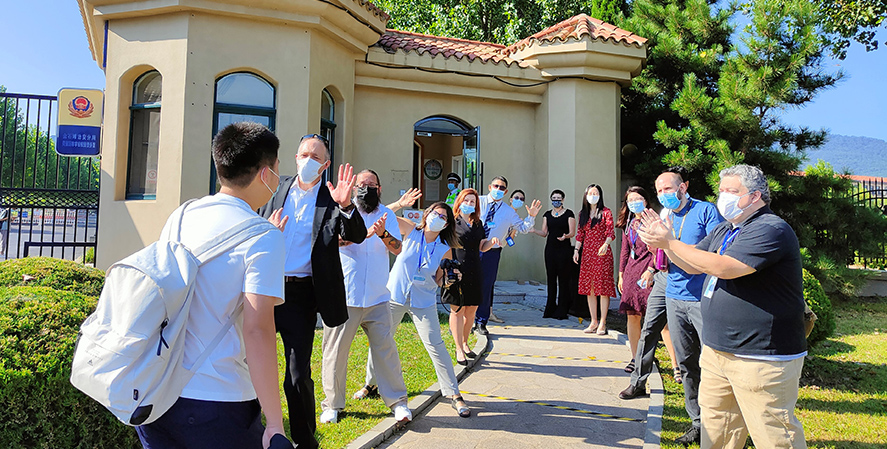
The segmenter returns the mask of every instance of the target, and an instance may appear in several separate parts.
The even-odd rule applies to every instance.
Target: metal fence
[[[860,204],[864,204],[870,207],[880,210],[883,214],[887,215],[887,178],[861,177],[852,177],[854,184],[851,195]],[[864,257],[856,256],[855,259],[856,264],[869,268],[884,268],[887,264],[887,235],[879,242],[880,257]]]
[[[58,107],[57,97],[9,93],[0,93],[0,167],[0,217],[7,216],[0,224],[2,258],[17,258],[37,255],[90,262],[94,255],[97,239],[97,226],[100,175],[98,158],[58,156],[55,151],[56,116]]]

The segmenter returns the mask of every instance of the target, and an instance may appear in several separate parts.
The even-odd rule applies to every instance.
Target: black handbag
[[[461,281],[458,281],[447,287],[440,286],[441,303],[457,307],[457,312],[463,307],[464,301],[461,290]],[[454,250],[451,249],[451,253],[454,260],[457,260],[455,254]]]

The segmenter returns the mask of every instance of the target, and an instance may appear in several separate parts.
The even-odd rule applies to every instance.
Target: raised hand
[[[270,223],[277,227],[280,231],[284,231],[287,222],[289,217],[282,214],[282,208],[278,208],[280,209],[275,210],[268,219]]]
[[[537,200],[539,199],[534,199],[532,203],[532,205],[525,206],[527,209],[529,215],[533,217],[535,217],[541,209],[542,205],[541,201]]]
[[[353,174],[353,167],[348,163],[339,166],[337,183],[335,189],[330,181],[327,182],[327,186],[330,191],[333,200],[343,208],[347,208],[352,204],[351,201],[352,189],[356,181],[356,175]]]
[[[384,234],[387,217],[387,211],[369,228],[367,236],[368,238],[375,234],[380,237]]]
[[[669,216],[664,222],[656,212],[650,209],[646,209],[642,214],[641,219],[641,224],[638,233],[643,242],[652,247],[665,249],[668,245],[668,241],[673,238],[672,227],[672,221]]]
[[[413,206],[418,199],[422,196],[421,190],[417,188],[411,188],[396,202],[401,208],[405,208]]]

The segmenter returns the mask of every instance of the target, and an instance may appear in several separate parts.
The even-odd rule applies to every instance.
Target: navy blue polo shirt
[[[688,204],[680,210],[670,213],[675,238],[689,245],[696,245],[718,225],[723,221],[715,205],[689,197]],[[673,263],[668,268],[668,280],[666,288],[666,297],[684,301],[700,301],[705,275],[693,275],[689,274]]]
[[[718,279],[710,299],[703,296],[701,309],[704,325],[702,340],[705,345],[720,351],[741,355],[795,355],[806,351],[802,266],[798,240],[792,228],[765,206],[739,225],[739,230],[730,244],[727,239],[734,226],[724,221],[696,246],[700,250],[719,253],[727,240],[723,253],[755,269],[754,273],[731,280]],[[707,286],[711,276],[704,281]]]

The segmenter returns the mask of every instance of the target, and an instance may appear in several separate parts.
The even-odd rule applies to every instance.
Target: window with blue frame
[[[131,200],[155,199],[157,190],[159,142],[161,111],[162,77],[156,70],[143,74],[134,82],[132,104],[130,108],[130,136],[128,154],[127,180],[125,198]]]
[[[272,132],[275,131],[276,103],[276,94],[274,86],[263,78],[255,74],[247,72],[236,72],[221,77],[216,81],[213,128],[213,137],[220,130],[231,123],[242,122],[252,122],[259,123],[269,128]],[[210,195],[218,192],[221,186],[218,180],[216,170],[210,154],[211,170]]]

